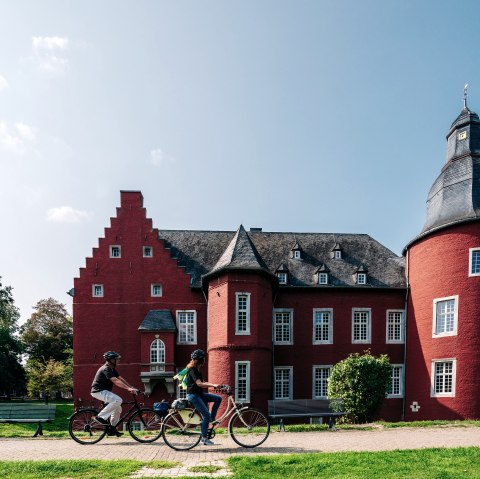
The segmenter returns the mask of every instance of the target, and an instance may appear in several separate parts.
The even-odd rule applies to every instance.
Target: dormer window
[[[367,284],[367,275],[364,273],[357,273],[357,284],[359,284],[363,285]]]
[[[279,283],[279,284],[284,285],[288,284],[288,270],[287,266],[283,263],[277,268],[276,273],[276,275],[278,279]]]
[[[333,247],[331,251],[332,251],[332,255],[333,259],[339,260],[343,258],[343,250],[341,246],[338,242],[336,242]]]
[[[368,272],[366,268],[362,265],[360,265],[355,272],[355,280],[356,284],[361,285],[366,285],[368,281]]]
[[[110,258],[121,258],[121,246],[115,245],[111,245],[110,248]]]
[[[318,273],[318,284],[328,284],[328,273]]]
[[[293,250],[293,258],[296,259],[301,259],[301,251],[299,250]]]

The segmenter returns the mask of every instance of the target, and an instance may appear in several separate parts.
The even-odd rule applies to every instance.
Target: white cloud
[[[0,92],[8,87],[8,83],[6,79],[1,74],[0,77]]]
[[[86,221],[91,220],[92,214],[85,211],[77,210],[69,206],[62,206],[60,207],[52,208],[47,211],[47,220],[52,222],[65,223],[78,223],[82,221]]]
[[[32,46],[35,51],[41,50],[64,50],[68,49],[69,39],[65,37],[52,36],[54,37],[32,37]]]
[[[32,47],[34,55],[34,60],[40,70],[51,75],[60,75],[65,73],[68,67],[68,60],[65,56],[70,44],[69,39],[65,37],[51,36],[53,37],[32,37]]]
[[[150,152],[150,163],[155,166],[159,166],[164,163],[167,162],[171,163],[175,162],[175,158],[165,153],[162,149],[158,148],[156,148]]]
[[[0,121],[0,149],[19,155],[25,154],[28,149],[31,148],[33,142],[35,141],[36,135],[34,128],[26,124],[18,122],[13,124],[8,123],[4,121]]]

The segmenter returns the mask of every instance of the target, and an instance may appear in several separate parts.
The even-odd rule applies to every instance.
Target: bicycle
[[[208,428],[208,438],[212,439],[215,435],[215,429],[230,417],[228,424],[228,431],[233,440],[239,445],[246,448],[252,448],[260,445],[268,438],[270,430],[270,423],[266,416],[258,410],[236,403],[233,397],[231,387],[224,385],[214,391],[226,394],[228,398],[227,408],[220,418]],[[168,415],[164,418],[162,428],[162,436],[166,444],[173,449],[181,451],[191,449],[199,443],[201,438],[201,427],[202,417],[193,406],[182,409],[170,409]]]
[[[130,409],[120,417],[119,424],[127,419],[127,429],[131,437],[135,440],[141,443],[151,443],[160,438],[162,430],[162,418],[157,412],[150,408],[143,407],[143,403],[138,402],[135,394],[132,394],[134,401],[124,402],[123,405],[131,405]],[[111,426],[102,424],[95,419],[101,409],[91,407],[78,409],[69,419],[69,433],[72,439],[79,443],[84,445],[97,443],[107,434],[108,430]]]

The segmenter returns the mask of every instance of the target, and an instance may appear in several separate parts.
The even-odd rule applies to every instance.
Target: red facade
[[[312,398],[314,394],[314,366],[330,367],[350,354],[370,349],[373,354],[389,354],[393,364],[403,365],[404,345],[386,343],[386,323],[388,310],[405,310],[405,288],[369,288],[280,288],[275,276],[261,271],[221,271],[208,277],[203,288],[192,288],[190,277],[172,256],[168,245],[162,241],[143,207],[143,198],[140,192],[121,192],[121,205],[105,234],[75,281],[74,310],[74,399],[90,402],[90,385],[95,372],[102,362],[102,352],[114,349],[122,354],[119,370],[133,385],[151,392],[149,402],[173,398],[178,392],[172,380],[173,375],[188,362],[191,351],[199,347],[209,352],[207,376],[210,382],[229,384],[237,388],[246,387],[247,401],[266,411],[267,400],[275,396],[275,368],[290,369],[291,399]],[[153,311],[169,312],[177,325],[182,312],[194,312],[196,321],[195,340],[187,344],[179,344],[179,331],[142,328],[145,318]],[[370,311],[370,339],[359,344],[352,344],[352,311],[357,308]],[[330,311],[332,324],[330,344],[314,344],[314,313],[317,309]],[[276,311],[288,311],[291,322],[287,344],[272,340],[273,319]],[[249,305],[248,332],[236,332],[237,295],[248,297]],[[151,345],[158,338],[164,345],[165,356],[161,371],[151,370]],[[399,419],[402,414],[402,397],[387,399],[381,415],[387,419]],[[152,285],[161,285],[161,297],[152,297]],[[247,382],[239,384],[243,372],[248,372]],[[95,289],[102,286],[101,296],[95,296]],[[144,247],[152,248],[146,257]]]

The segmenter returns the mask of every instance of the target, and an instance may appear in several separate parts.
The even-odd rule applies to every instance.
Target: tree
[[[18,392],[24,389],[24,371],[20,361],[20,357],[22,350],[21,343],[16,336],[18,329],[19,310],[15,307],[10,285],[3,288],[0,276],[0,372],[0,393],[5,393],[8,397],[14,391]]]
[[[28,392],[30,396],[38,396],[44,393],[51,397],[55,397],[58,392],[70,390],[72,382],[69,369],[66,363],[51,359],[46,362],[33,360],[28,363],[27,366]]]
[[[332,407],[338,411],[342,408],[348,418],[353,422],[368,422],[372,421],[385,399],[391,380],[391,366],[387,355],[373,356],[369,351],[365,351],[363,355],[357,353],[351,354],[344,360],[333,366],[329,379],[328,388],[328,395],[332,402]]]
[[[59,361],[64,361],[69,358],[69,354],[68,350],[72,348],[73,340],[72,320],[65,309],[65,305],[51,298],[43,300],[41,300],[34,306],[35,311],[27,321],[21,328],[21,338],[25,351],[29,357],[28,361],[38,361],[46,363],[51,359]]]

